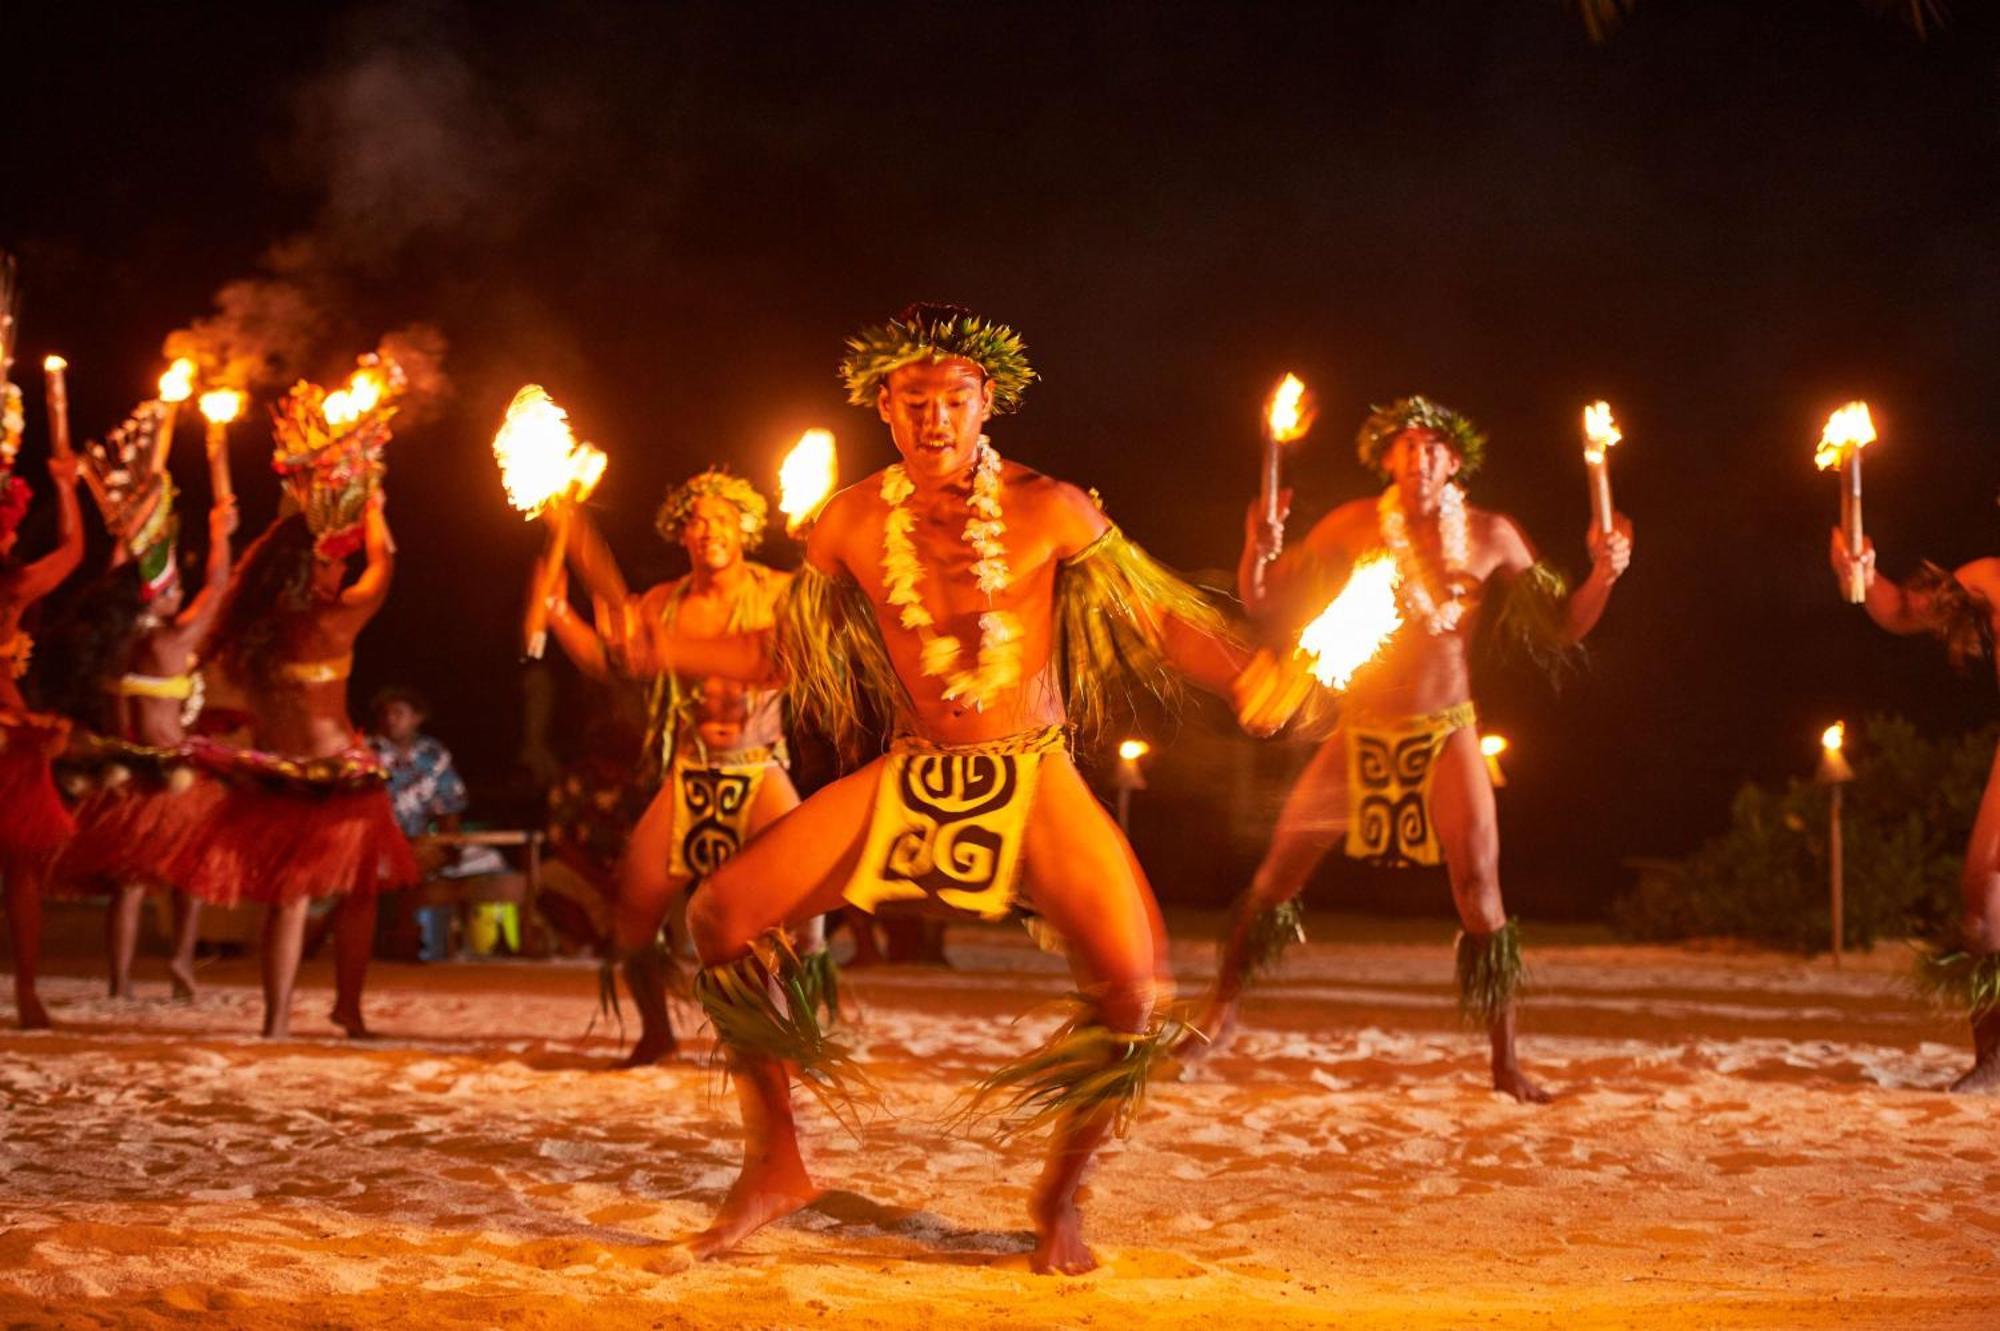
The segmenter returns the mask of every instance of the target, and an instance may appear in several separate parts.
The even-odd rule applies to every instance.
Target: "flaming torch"
[[[1298,650],[1309,659],[1308,670],[1322,685],[1338,690],[1345,689],[1356,671],[1369,662],[1403,624],[1398,598],[1400,577],[1395,559],[1384,551],[1365,556],[1354,567],[1346,584],[1330,603],[1298,636]]]
[[[1510,743],[1505,737],[1496,733],[1488,733],[1480,737],[1479,748],[1489,774],[1490,784],[1497,789],[1505,786],[1506,780],[1499,761],[1500,757],[1509,749]]]
[[[810,526],[831,495],[837,483],[838,466],[834,435],[829,430],[808,429],[785,457],[779,470],[780,510],[785,515],[787,535],[796,536]]]
[[[524,626],[525,655],[538,660],[545,650],[550,599],[554,596],[566,559],[570,520],[575,505],[590,496],[601,480],[608,460],[605,454],[590,444],[576,441],[565,412],[540,386],[530,384],[518,391],[492,444],[509,502],[529,520],[546,515],[550,521],[549,544],[534,578]]]
[[[154,473],[164,471],[170,447],[179,405],[192,395],[197,368],[193,360],[183,357],[174,360],[158,380],[157,400],[164,406],[153,463]]]
[[[1862,450],[1877,438],[1867,403],[1854,401],[1831,413],[1815,452],[1815,465],[1822,470],[1842,469],[1841,526],[1850,555],[1857,559],[1845,590],[1848,603],[1859,604],[1865,600],[1866,586],[1858,561],[1864,545],[1862,518]]]
[[[223,388],[205,392],[200,396],[198,405],[206,421],[206,450],[210,470],[212,498],[217,504],[233,500],[233,486],[227,449],[228,425],[241,414],[246,395],[234,389]]]
[[[1608,450],[1620,442],[1622,434],[1614,419],[1608,402],[1600,400],[1584,408],[1583,419],[1585,442],[1583,454],[1590,480],[1593,520],[1600,534],[1611,535],[1614,525],[1614,514],[1608,468]]]
[[[1841,963],[1844,939],[1844,839],[1842,829],[1843,787],[1854,779],[1854,772],[1844,753],[1846,730],[1844,721],[1837,721],[1821,734],[1821,761],[1815,780],[1830,789],[1828,849],[1832,956],[1836,967]]]
[[[1262,481],[1260,495],[1265,521],[1274,526],[1279,520],[1279,494],[1282,487],[1282,451],[1284,445],[1302,438],[1311,428],[1316,409],[1302,380],[1288,372],[1272,392],[1267,402],[1265,422]]]
[[[45,357],[43,364],[45,374],[46,400],[50,424],[52,452],[55,457],[64,458],[71,454],[69,411],[66,381],[67,360],[60,355],[52,354]]]

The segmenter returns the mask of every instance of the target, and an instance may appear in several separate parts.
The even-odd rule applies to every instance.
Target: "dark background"
[[[2000,405],[1989,372],[2000,319],[2000,43],[1990,5],[1966,2],[1928,42],[1860,2],[1647,0],[1604,45],[1558,2],[1323,5],[8,6],[0,116],[0,243],[20,256],[31,460],[41,456],[39,356],[69,356],[76,434],[98,434],[149,392],[164,335],[206,313],[225,282],[280,276],[306,295],[288,369],[334,378],[385,329],[423,319],[449,336],[454,396],[392,446],[391,512],[403,553],[393,600],[363,643],[356,693],[393,678],[421,686],[476,787],[499,785],[519,744],[516,624],[523,576],[542,538],[503,504],[487,445],[514,388],[542,381],[613,458],[597,509],[636,582],[679,571],[649,524],[664,485],[713,460],[770,484],[779,454],[809,424],[837,430],[849,479],[890,459],[880,424],[844,406],[833,371],[842,335],[914,298],[955,299],[1024,330],[1045,380],[994,434],[1004,453],[1100,489],[1123,526],[1184,569],[1231,566],[1255,476],[1259,399],[1288,367],[1314,384],[1325,411],[1295,465],[1301,519],[1375,488],[1352,458],[1352,431],[1370,402],[1420,390],[1466,409],[1494,438],[1473,501],[1513,512],[1553,560],[1581,573],[1587,507],[1576,420],[1583,401],[1608,396],[1629,436],[1614,458],[1617,499],[1638,523],[1637,559],[1592,644],[1593,671],[1558,697],[1521,669],[1490,670],[1480,689],[1490,723],[1516,739],[1503,806],[1509,899],[1534,911],[1593,914],[1625,880],[1621,857],[1682,853],[1722,822],[1735,783],[1809,770],[1825,722],[1878,709],[1957,729],[1992,714],[1992,684],[1955,680],[1929,644],[1889,639],[1839,601],[1824,559],[1836,490],[1808,455],[1827,411],[1867,397],[1885,437],[1868,457],[1868,520],[1891,573],[1994,551]],[[1221,747],[1205,741],[1162,757],[1140,839],[1171,896],[1221,898],[1242,866],[1179,859],[1185,803]],[[262,430],[238,426],[235,453],[252,531],[272,512]],[[1254,844],[1288,758],[1255,757],[1260,794],[1210,803]],[[199,451],[190,425],[178,458],[199,513]]]

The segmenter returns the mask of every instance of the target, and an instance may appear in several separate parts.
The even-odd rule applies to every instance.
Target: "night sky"
[[[1650,0],[1598,46],[1566,5],[1393,2],[1343,5],[9,6],[0,137],[0,244],[20,258],[32,474],[43,451],[38,360],[51,349],[69,357],[76,433],[97,435],[149,392],[166,334],[206,314],[225,283],[282,276],[310,301],[287,370],[335,378],[386,329],[424,320],[450,338],[451,400],[391,446],[391,512],[403,554],[391,603],[363,641],[356,693],[395,678],[423,688],[476,785],[500,780],[518,743],[517,625],[522,581],[542,538],[502,502],[488,441],[514,388],[541,381],[613,459],[597,513],[636,582],[680,571],[649,525],[664,485],[712,461],[770,482],[780,453],[809,424],[837,430],[849,479],[891,459],[880,424],[845,405],[833,372],[843,334],[916,298],[960,301],[1023,330],[1044,380],[993,434],[1003,453],[1098,489],[1127,530],[1184,570],[1232,567],[1255,478],[1259,399],[1287,368],[1314,384],[1324,411],[1294,467],[1302,521],[1375,487],[1353,458],[1352,434],[1369,403],[1420,390],[1466,410],[1494,440],[1471,499],[1513,513],[1549,558],[1581,574],[1587,502],[1576,418],[1585,400],[1609,397],[1627,433],[1613,480],[1639,531],[1635,563],[1592,642],[1592,671],[1556,696],[1522,668],[1489,670],[1480,688],[1489,721],[1517,741],[1502,811],[1509,899],[1551,912],[1592,913],[1626,882],[1622,857],[1681,854],[1721,825],[1737,782],[1809,771],[1824,723],[1886,709],[1950,730],[1993,716],[1993,686],[1953,678],[1933,644],[1889,639],[1840,602],[1824,556],[1837,492],[1809,461],[1825,413],[1852,396],[1870,400],[1884,440],[1868,454],[1868,520],[1891,573],[2000,551],[2000,403],[1989,366],[2000,325],[2000,21],[1971,0],[1928,42],[1856,0]],[[276,503],[250,428],[237,430],[238,472],[252,531]],[[180,445],[191,512],[205,493],[192,429]],[[1216,895],[1234,885],[1161,883],[1166,895]]]

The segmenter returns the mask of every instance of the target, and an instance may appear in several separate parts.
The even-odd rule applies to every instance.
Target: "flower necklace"
[[[964,700],[977,710],[1020,682],[1021,672],[1020,622],[1011,612],[990,609],[979,616],[980,639],[972,669],[959,666],[962,645],[956,636],[936,632],[936,620],[924,604],[918,583],[926,576],[911,538],[917,517],[905,504],[916,489],[901,463],[885,468],[879,494],[889,508],[884,527],[882,569],[889,604],[898,608],[901,626],[918,634],[921,645],[920,669],[927,676],[945,680],[944,700]],[[1005,530],[1000,507],[1001,458],[982,435],[975,454],[968,518],[962,536],[976,558],[971,569],[978,588],[989,600],[1009,586],[1010,574],[1001,537]]]
[[[1377,506],[1382,539],[1396,561],[1400,572],[1400,597],[1409,617],[1421,623],[1434,636],[1454,630],[1465,612],[1465,590],[1454,583],[1452,575],[1465,571],[1468,557],[1467,523],[1463,492],[1455,484],[1446,483],[1439,497],[1438,518],[1445,593],[1441,604],[1431,585],[1429,573],[1411,545],[1399,490],[1393,485],[1385,491]]]

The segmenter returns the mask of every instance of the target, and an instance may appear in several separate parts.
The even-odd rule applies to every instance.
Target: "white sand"
[[[702,1225],[732,1175],[737,1152],[733,1106],[699,1062],[612,1074],[608,1034],[582,1039],[596,978],[575,964],[378,968],[370,1018],[393,1038],[362,1046],[332,1038],[325,969],[307,967],[294,1042],[258,1042],[254,968],[240,961],[212,968],[196,1005],[170,1005],[153,959],[137,1005],[108,1002],[80,956],[44,984],[58,1032],[0,1034],[0,1326],[792,1327],[813,1326],[1897,1327],[2000,1326],[2000,1103],[1937,1094],[1967,1058],[1963,1029],[1921,1010],[1897,989],[1898,948],[1835,970],[1766,954],[1531,944],[1538,982],[1523,1048],[1561,1098],[1545,1109],[1516,1105],[1485,1090],[1483,1044],[1451,1024],[1447,926],[1428,945],[1316,943],[1256,994],[1240,1041],[1197,1081],[1158,1086],[1133,1140],[1106,1159],[1087,1204],[1103,1271],[1077,1280],[1029,1274],[1024,1199],[1035,1161],[937,1126],[964,1083],[1045,1031],[1049,1018],[1009,1019],[1064,991],[1063,974],[1012,930],[954,932],[959,972],[888,969],[849,978],[866,1009],[860,1039],[890,1107],[855,1143],[809,1106],[810,1158],[828,1198],[719,1262],[692,1267],[674,1241]],[[1208,945],[1191,939],[1175,957],[1186,985],[1207,978]]]

